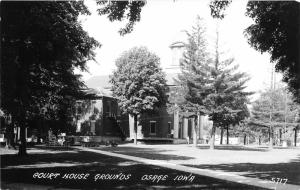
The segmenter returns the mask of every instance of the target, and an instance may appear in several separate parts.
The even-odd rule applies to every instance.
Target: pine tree
[[[206,89],[206,84],[209,79],[209,65],[210,61],[207,50],[207,43],[205,39],[205,29],[203,25],[202,19],[198,16],[195,25],[190,32],[186,31],[188,41],[185,45],[185,52],[183,53],[183,57],[180,62],[181,74],[178,75],[177,85],[181,87],[177,96],[184,97],[184,99],[176,103],[182,112],[183,116],[188,117],[193,117],[195,125],[193,129],[194,133],[193,142],[194,146],[196,146],[197,142],[196,124],[199,117],[205,113],[205,108],[203,104],[203,100],[209,91],[209,89]],[[199,127],[199,121],[198,124]]]
[[[233,59],[227,59],[221,62],[220,60],[218,39],[216,43],[216,52],[214,62],[210,57],[210,55],[207,50],[207,43],[205,39],[205,27],[204,29],[200,18],[198,16],[196,25],[191,32],[186,32],[188,37],[188,42],[186,45],[186,50],[180,63],[182,73],[179,76],[178,84],[182,86],[184,94],[185,101],[182,101],[180,107],[183,112],[194,112],[194,119],[198,114],[207,115],[214,123],[211,132],[211,149],[214,149],[214,140],[216,127],[226,126],[237,123],[248,116],[248,110],[246,104],[248,100],[247,96],[252,93],[242,92],[245,88],[245,84],[249,79],[244,72],[237,72],[238,66],[236,65],[232,67]]]
[[[211,67],[211,77],[210,81],[206,85],[210,87],[210,92],[203,101],[206,111],[210,118],[213,122],[213,126],[211,131],[210,140],[210,148],[214,150],[215,134],[216,128],[220,127],[229,122],[237,123],[241,120],[245,118],[247,114],[247,109],[246,105],[248,101],[247,96],[252,94],[248,92],[244,92],[245,87],[246,88],[245,84],[249,79],[246,74],[242,72],[238,72],[238,65],[233,65],[234,58],[222,60],[220,56],[219,49],[219,35],[217,31],[217,37],[215,49],[215,57],[213,65]]]

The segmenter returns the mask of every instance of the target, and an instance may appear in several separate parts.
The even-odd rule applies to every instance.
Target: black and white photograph
[[[7,190],[93,189],[108,190],[120,189],[131,190],[172,190],[176,189],[213,190],[300,190],[300,1],[203,0],[70,0],[22,1],[2,0],[0,4],[0,148],[0,189]]]

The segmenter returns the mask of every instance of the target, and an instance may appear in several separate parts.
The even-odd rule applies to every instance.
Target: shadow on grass
[[[300,185],[300,153],[297,158],[290,161],[290,162],[286,163],[266,164],[246,163],[230,164],[208,165],[193,165],[191,166],[199,168],[203,169],[220,170],[227,172],[243,172],[242,176],[249,177],[258,178],[266,180],[270,180],[273,178],[288,179],[287,183],[289,184]],[[188,165],[186,166],[190,166],[192,165]]]
[[[68,188],[91,189],[163,189],[235,189],[259,189],[235,183],[227,182],[207,177],[199,176],[195,176],[194,181],[174,181],[174,178],[178,175],[189,175],[189,173],[178,171],[151,165],[147,165],[136,162],[114,157],[107,156],[95,153],[85,151],[75,150],[54,153],[50,150],[47,152],[40,150],[44,152],[33,152],[25,157],[19,157],[15,155],[1,155],[1,182],[2,180],[1,188],[8,188],[19,183],[49,186],[52,188]],[[167,180],[158,182],[144,181],[140,179],[146,174],[149,175],[167,175]],[[37,173],[59,173],[58,177],[51,179],[36,178],[32,177]],[[63,176],[70,173],[77,174],[90,174],[86,179],[64,179]],[[127,176],[127,181],[123,178],[119,177],[113,180],[105,179],[108,175],[112,176],[117,174]],[[97,174],[105,174],[106,177],[102,179],[94,180]]]
[[[162,153],[169,151],[167,150],[160,150],[149,148],[128,147],[127,147],[103,147],[99,148],[95,148],[93,149],[97,149],[111,152],[123,154],[127,155],[140,157],[155,160],[189,160],[194,159],[193,157],[183,156],[174,155],[170,154],[164,154]]]
[[[269,151],[268,149],[255,147],[249,147],[237,145],[218,145],[214,147],[216,148],[214,149],[219,150],[225,150],[242,151],[257,151],[264,152]],[[209,145],[205,146],[199,146],[196,148],[201,149],[209,149]]]

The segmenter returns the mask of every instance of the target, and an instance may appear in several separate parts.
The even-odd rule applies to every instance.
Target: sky
[[[96,11],[96,5],[95,1],[84,1],[93,15],[79,17],[84,29],[93,37],[103,45],[95,50],[96,56],[96,62],[92,61],[88,62],[89,73],[81,73],[85,81],[94,76],[101,75],[110,75],[115,68],[115,60],[125,51],[136,46],[145,46],[152,52],[159,56],[161,60],[161,66],[165,72],[172,72],[169,67],[172,63],[172,52],[169,46],[174,42],[179,40],[184,41],[186,37],[182,30],[190,30],[195,23],[197,15],[203,18],[207,33],[207,40],[210,44],[215,43],[216,29],[217,23],[210,15],[210,10],[208,6],[209,1],[203,0],[199,1],[195,0],[153,0],[148,2],[142,9],[141,16],[141,21],[136,23],[133,32],[124,36],[120,36],[118,32],[120,28],[126,24],[126,20],[123,22],[110,22],[106,16],[99,16]],[[226,56],[235,58],[235,63],[240,65],[240,71],[246,72],[251,78],[247,85],[247,90],[257,92],[265,88],[267,84],[270,87],[270,73],[272,64],[269,62],[270,55],[266,53],[262,54],[253,49],[248,43],[243,33],[245,28],[251,25],[253,22],[249,17],[245,16],[246,5],[247,1],[234,1],[226,11],[226,16],[222,21],[218,22],[221,48]],[[277,81],[281,78],[277,73]]]

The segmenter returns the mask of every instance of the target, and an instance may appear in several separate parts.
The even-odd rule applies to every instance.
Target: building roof
[[[111,95],[111,93],[110,89],[111,85],[109,82],[109,76],[107,75],[98,75],[100,76],[95,76],[86,81],[86,84],[88,88],[91,88],[97,90],[104,95]],[[174,79],[177,78],[178,73],[166,73],[166,77],[167,85],[174,85],[175,83]]]
[[[112,97],[112,91],[111,93],[110,89],[100,88],[101,87],[97,88],[90,88],[82,89],[82,90],[87,98],[93,98],[91,99],[97,98],[108,97]]]
[[[179,41],[173,43],[169,46],[171,49],[176,48],[181,48],[185,46],[185,44],[183,42]]]
[[[100,98],[103,97],[112,97],[111,85],[109,82],[109,76],[107,75],[102,75],[100,76],[95,76],[86,81],[86,84],[88,88],[82,90],[87,96],[88,97]],[[176,85],[175,84],[175,80],[173,79],[176,79],[178,74],[176,73],[167,73],[166,76],[167,85],[170,86]]]

